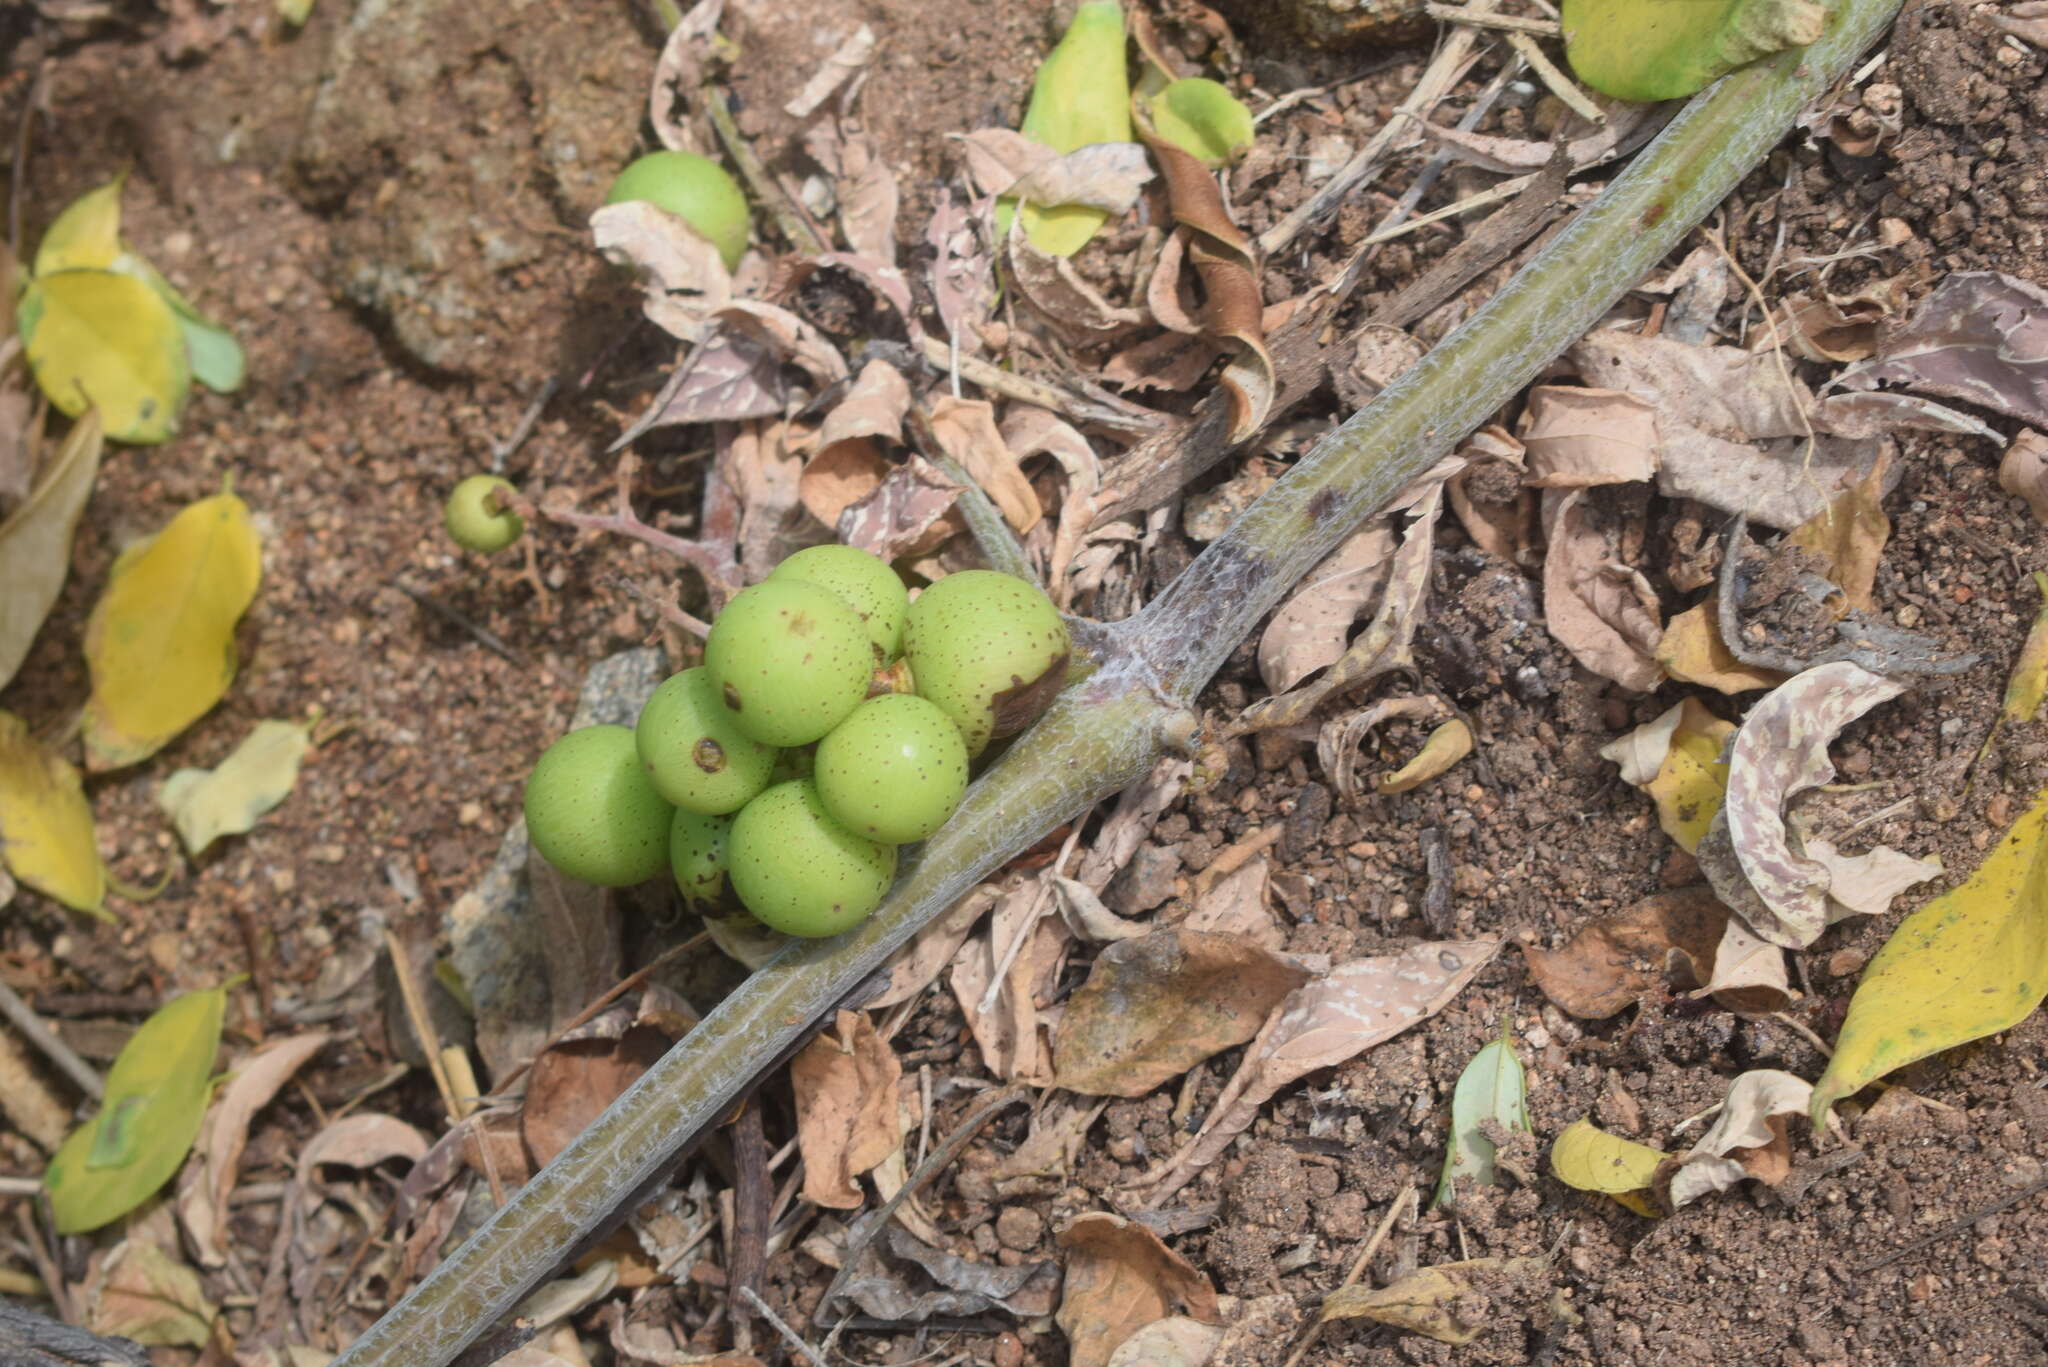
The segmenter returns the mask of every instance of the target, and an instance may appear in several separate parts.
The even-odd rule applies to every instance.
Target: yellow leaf
[[[1472,732],[1463,720],[1455,718],[1435,728],[1420,751],[1399,769],[1379,776],[1375,782],[1375,791],[1382,794],[1404,793],[1442,774],[1471,752],[1473,745]]]
[[[1519,1283],[1542,1275],[1547,1261],[1539,1257],[1488,1257],[1436,1265],[1416,1270],[1383,1288],[1357,1284],[1340,1287],[1325,1299],[1319,1320],[1364,1318],[1420,1334],[1445,1344],[1464,1345],[1479,1337],[1490,1326],[1468,1320],[1474,1306],[1486,1307],[1487,1300],[1473,1298],[1485,1286],[1505,1278]]]
[[[17,879],[71,908],[112,921],[105,909],[106,875],[98,853],[91,810],[83,794],[80,777],[70,763],[37,747],[21,719],[0,709],[0,854]]]
[[[2032,577],[2044,600],[2009,679],[2002,706],[2002,719],[2025,722],[2035,721],[2048,691],[2048,575],[2037,570]]]
[[[2044,824],[2048,824],[2048,791],[2043,792],[1966,882],[1907,917],[1868,964],[1851,1000],[1834,1054],[1813,1093],[1812,1115],[1818,1131],[1835,1102],[1875,1079],[1931,1054],[2010,1028],[2029,1016],[2048,994],[2048,861],[2042,849]]]
[[[1657,805],[1661,828],[1688,853],[1694,853],[1723,801],[1729,768],[1720,758],[1724,742],[1735,728],[1732,723],[1716,717],[1693,698],[1686,698],[1667,753],[1657,773],[1645,788]]]
[[[1638,1214],[1653,1217],[1662,1214],[1647,1195],[1657,1170],[1667,1157],[1662,1151],[1606,1133],[1583,1117],[1558,1135],[1551,1148],[1551,1169],[1559,1180],[1577,1189],[1611,1196]]]
[[[1813,551],[1827,561],[1826,577],[1842,589],[1848,610],[1868,611],[1874,607],[1874,583],[1880,557],[1892,527],[1881,507],[1886,460],[1881,456],[1872,466],[1865,478],[1835,497],[1826,508],[1787,534],[1787,541]]]
[[[1757,669],[1739,662],[1721,640],[1717,623],[1717,596],[1711,593],[1702,602],[1671,618],[1653,656],[1672,678],[1713,688],[1725,694],[1776,687],[1786,677],[1774,671]]]
[[[301,760],[310,747],[309,727],[281,721],[261,721],[215,770],[188,768],[173,773],[160,788],[157,801],[171,818],[190,853],[198,855],[220,836],[248,832],[262,816],[282,802],[296,784]]]
[[[90,411],[74,424],[40,481],[28,498],[0,526],[0,685],[5,685],[19,668],[60,591],[68,572],[74,530],[94,485],[104,444],[97,411]]]
[[[28,361],[42,391],[61,412],[76,418],[89,404],[100,409],[108,439],[133,443],[161,443],[173,434],[192,379],[187,342],[172,307],[145,283],[126,275],[100,270],[77,270],[37,277],[22,294],[17,315]]]
[[[1077,8],[1065,34],[1039,68],[1020,132],[1064,155],[1089,144],[1130,141],[1132,135],[1123,16],[1118,0],[1089,0]],[[1034,247],[1052,256],[1069,256],[1082,248],[1109,217],[1102,209],[1073,204],[1046,206],[1026,204],[1021,215],[1024,232]],[[1002,200],[998,206],[997,237],[1007,236],[1015,201]]]
[[[87,625],[85,650],[94,686],[84,717],[89,769],[119,768],[148,757],[212,707],[233,680],[237,666],[233,631],[261,582],[260,545],[246,503],[226,491],[186,507],[152,540],[121,555]]]
[[[64,209],[42,237],[32,272],[37,277],[75,270],[105,271],[120,253],[121,196],[126,172],[81,196]]]

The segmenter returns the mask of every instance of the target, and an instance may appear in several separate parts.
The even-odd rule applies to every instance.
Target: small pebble
[[[1045,1223],[1043,1217],[1034,1209],[1022,1206],[1013,1206],[1005,1209],[998,1215],[995,1228],[998,1241],[1007,1248],[1022,1252],[1030,1251],[1038,1247],[1044,1233]]]

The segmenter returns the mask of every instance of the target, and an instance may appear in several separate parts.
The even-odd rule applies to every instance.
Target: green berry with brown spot
[[[767,746],[796,746],[818,741],[849,714],[867,694],[874,656],[865,628],[856,613],[830,591],[800,580],[770,580],[739,592],[717,618],[706,640],[705,663],[739,731]]]
[[[893,694],[865,701],[817,746],[815,781],[822,801],[831,818],[853,833],[886,844],[902,844],[924,840],[943,826],[960,802],[968,782],[967,748],[952,720],[932,702],[912,694]]]
[[[451,539],[465,549],[485,553],[502,550],[516,542],[524,532],[524,520],[502,500],[517,491],[507,480],[493,474],[474,474],[459,482],[444,504],[444,528]]]
[[[728,877],[736,894],[753,915],[771,929],[811,939],[837,934],[859,924],[879,906],[895,874],[895,847],[867,840],[846,830],[829,816],[812,781],[794,780],[774,785],[743,808],[734,820],[727,848]]]
[[[671,870],[684,902],[692,907],[709,905],[718,901],[726,881],[727,851],[732,818],[726,816],[704,815],[680,808],[675,811],[671,826],[669,848]]]
[[[918,694],[936,704],[958,726],[970,756],[979,755],[991,739],[1021,732],[1045,710],[1064,685],[1071,648],[1069,633],[1054,604],[1037,587],[1018,577],[978,569],[950,575],[927,588],[909,608],[904,645]]]
[[[769,576],[769,580],[796,579],[827,589],[847,603],[860,616],[875,647],[878,663],[886,664],[900,655],[908,602],[907,588],[886,560],[856,547],[834,544],[810,547],[786,557]]]
[[[571,731],[549,746],[536,763],[525,787],[523,806],[531,843],[550,864],[571,877],[600,886],[630,886],[655,878],[668,868],[672,808],[655,789],[639,760],[633,731],[622,726],[598,725]]]
[[[638,754],[657,792],[676,806],[705,816],[733,813],[769,785],[779,751],[747,736],[720,698],[720,689],[708,670],[701,666],[679,672],[659,685],[642,709],[635,731]]]

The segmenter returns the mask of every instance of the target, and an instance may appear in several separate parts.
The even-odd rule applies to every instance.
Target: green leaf
[[[1020,132],[1064,155],[1088,144],[1131,141],[1130,100],[1122,11],[1118,0],[1092,0],[1079,6],[1063,37],[1039,68]],[[1054,256],[1070,256],[1088,242],[1109,217],[1104,210],[1082,205],[1041,206],[1027,203],[1022,210],[1023,232],[1034,247]],[[1016,204],[1006,199],[998,205],[998,237],[1007,235]]]
[[[171,818],[189,852],[196,856],[221,836],[245,833],[289,795],[297,780],[301,760],[310,747],[309,728],[299,724],[268,720],[260,722],[215,770],[187,768],[176,771],[162,784],[157,801]]]
[[[61,412],[76,418],[89,406],[99,408],[108,439],[141,444],[162,442],[173,435],[192,378],[188,347],[173,309],[149,287],[129,276],[103,270],[72,270],[35,278],[23,293],[17,314],[28,361],[42,391]]]
[[[1816,0],[1563,0],[1561,15],[1568,61],[1578,78],[1601,93],[1628,101],[1655,101],[1691,95],[1725,73],[1782,50],[1811,44],[1822,35],[1827,7]]]
[[[197,1135],[210,1092],[213,1063],[218,1050],[228,985],[177,997],[154,1013],[124,1046],[108,1075],[106,1095],[99,1113],[67,1138],[48,1164],[45,1179],[57,1231],[68,1234],[95,1230],[134,1209],[159,1189],[181,1166]]]
[[[125,180],[125,173],[79,197],[62,211],[43,236],[34,262],[33,273],[37,278],[70,270],[110,270],[121,249],[119,239],[121,212],[120,198]]]
[[[1867,965],[1852,999],[1832,1057],[1812,1095],[1812,1119],[1818,1132],[1835,1102],[1874,1080],[1924,1057],[2018,1025],[2048,996],[2048,859],[2042,851],[2044,824],[2048,824],[2048,791],[2044,791],[1967,881],[1906,918]]]
[[[1479,1050],[1460,1076],[1453,1094],[1450,1139],[1434,1204],[1441,1205],[1453,1195],[1455,1181],[1491,1186],[1496,1180],[1496,1144],[1481,1131],[1485,1122],[1492,1121],[1502,1129],[1534,1133],[1527,1107],[1525,1070],[1514,1050],[1509,1025],[1504,1018],[1500,1037]]]
[[[240,389],[246,377],[246,360],[242,349],[231,333],[198,310],[183,293],[142,256],[126,250],[112,262],[111,270],[142,280],[172,308],[187,345],[193,378],[217,393],[231,393]]]
[[[1254,123],[1250,110],[1219,82],[1203,78],[1186,78],[1173,81],[1148,101],[1149,114],[1157,134],[1213,169],[1229,163],[1249,148],[1254,138]]]

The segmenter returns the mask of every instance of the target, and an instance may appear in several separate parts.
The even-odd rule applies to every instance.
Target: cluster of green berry
[[[945,577],[911,602],[901,578],[880,558],[846,546],[819,546],[789,556],[765,581],[736,595],[712,625],[702,665],[671,676],[651,696],[634,727],[590,726],[566,734],[542,755],[527,783],[524,806],[532,843],[557,869],[594,884],[629,886],[671,870],[686,900],[716,902],[727,885],[754,917],[775,930],[808,938],[840,933],[875,911],[894,877],[898,845],[926,839],[944,825],[964,795],[971,761],[995,738],[1022,731],[1050,701],[1065,678],[1071,641],[1056,608],[1033,584],[998,572],[970,571]]]

